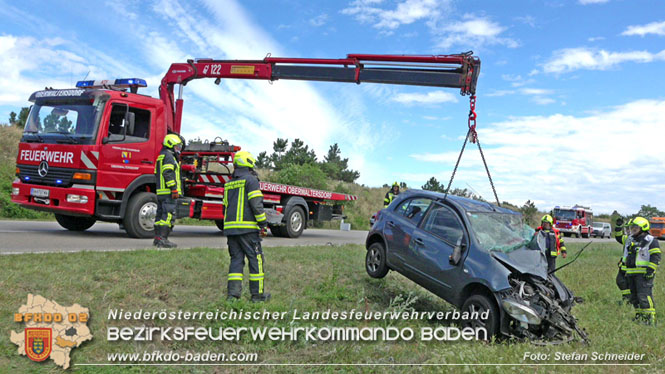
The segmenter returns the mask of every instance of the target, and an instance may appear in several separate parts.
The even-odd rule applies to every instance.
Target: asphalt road
[[[124,230],[120,230],[117,224],[105,223],[97,223],[85,232],[72,232],[61,228],[57,222],[31,221],[0,221],[0,254],[59,252],[75,252],[87,250],[96,251],[116,251],[152,248],[152,239],[134,239],[127,236]],[[313,229],[307,229],[298,239],[279,238],[268,235],[262,242],[265,247],[288,246],[363,244],[368,231],[348,231]],[[180,225],[175,228],[169,239],[178,244],[178,248],[209,247],[226,248],[226,239],[215,226],[192,226]]]

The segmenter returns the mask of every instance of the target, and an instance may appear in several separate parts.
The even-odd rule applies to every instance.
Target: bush
[[[312,164],[306,164],[300,165],[292,164],[275,173],[273,178],[274,182],[284,184],[299,186],[317,189],[327,189],[328,183],[326,176],[319,166]]]

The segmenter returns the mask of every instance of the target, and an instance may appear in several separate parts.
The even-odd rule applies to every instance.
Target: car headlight
[[[510,316],[519,321],[534,325],[537,325],[541,323],[541,318],[535,310],[530,307],[516,301],[508,299],[502,300],[502,305],[504,309]]]

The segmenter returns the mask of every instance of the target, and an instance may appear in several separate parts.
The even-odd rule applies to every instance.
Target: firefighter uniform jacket
[[[625,267],[626,274],[630,276],[636,274],[650,274],[656,271],[661,258],[661,251],[658,240],[648,234],[638,236],[630,241],[626,241],[626,245],[624,245],[624,252],[622,260]]]
[[[384,208],[390,205],[390,204],[398,194],[393,194],[392,189],[385,194],[384,203]]]
[[[256,176],[253,175],[247,167],[237,167],[234,171],[232,179],[224,185],[224,204],[225,208],[224,219],[224,231],[226,235],[239,235],[257,231],[260,229],[259,225],[265,225],[267,220],[263,205],[263,195],[259,188],[259,182]]]
[[[182,192],[180,173],[180,165],[175,156],[174,152],[169,148],[163,147],[155,163],[155,169],[154,169],[157,185],[156,195],[171,195],[171,190],[177,190],[180,196]]]
[[[547,238],[548,240],[547,247],[548,250],[546,254],[549,257],[556,257],[563,252],[566,253],[566,249],[564,241],[558,229],[554,228],[550,230],[546,230],[539,226],[536,230],[536,232],[541,231],[548,234]]]

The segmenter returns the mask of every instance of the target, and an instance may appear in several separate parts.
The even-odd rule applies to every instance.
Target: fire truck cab
[[[574,235],[579,238],[581,237],[588,238],[592,234],[593,214],[591,208],[579,205],[575,205],[571,207],[563,206],[555,206],[552,212],[556,228],[566,236]]]

